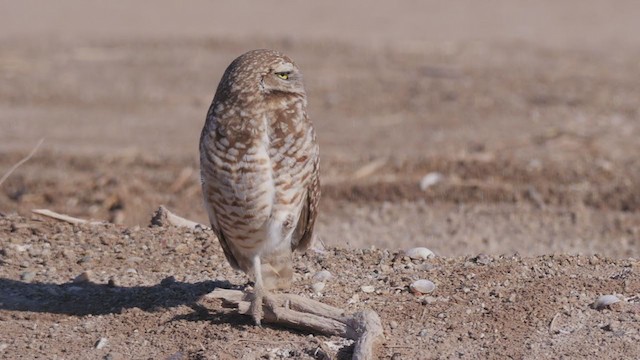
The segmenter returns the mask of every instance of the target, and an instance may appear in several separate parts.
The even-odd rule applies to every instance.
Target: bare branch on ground
[[[356,341],[352,359],[374,359],[375,347],[383,338],[383,329],[380,318],[377,313],[368,309],[347,316],[342,309],[331,306],[294,294],[270,294],[264,304],[264,322],[280,325],[294,329],[311,331],[316,333],[339,336]],[[225,306],[236,308],[239,314],[250,315],[251,293],[238,290],[222,289],[217,289],[204,296],[209,299],[221,299]]]
[[[151,225],[163,226],[170,225],[178,227],[184,227],[192,229],[196,229],[198,227],[204,229],[208,228],[205,225],[183,218],[175,214],[168,210],[165,206],[161,205],[154,213],[151,220]]]
[[[36,145],[27,156],[22,159],[17,163],[10,168],[0,179],[0,185],[19,167],[31,158],[36,152],[44,141],[44,138],[43,138],[39,140],[39,141]]]
[[[73,224],[79,224],[100,225],[104,225],[105,222],[94,221],[90,221],[83,219],[78,218],[67,215],[57,213],[52,211],[48,209],[33,209],[32,212],[39,215]]]

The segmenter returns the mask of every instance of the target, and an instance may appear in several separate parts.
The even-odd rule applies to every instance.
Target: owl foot
[[[261,326],[261,321],[263,317],[264,313],[263,306],[263,301],[265,293],[265,289],[261,271],[261,262],[259,256],[255,256],[253,260],[253,269],[255,277],[254,295],[251,304],[250,312],[257,326]]]
[[[273,297],[267,292],[264,292],[259,299],[255,292],[250,307],[250,313],[254,321],[257,326],[261,326],[261,322],[264,317],[264,312],[266,311],[274,316],[278,319],[278,305]],[[288,309],[288,303],[285,307]]]
[[[256,288],[255,289],[254,296],[251,302],[250,312],[252,317],[253,317],[254,321],[257,326],[261,326],[261,321],[264,315],[263,304],[264,294]]]

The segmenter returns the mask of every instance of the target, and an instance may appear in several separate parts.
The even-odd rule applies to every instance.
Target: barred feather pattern
[[[283,288],[288,286],[292,276],[292,252],[297,249],[304,250],[311,244],[320,195],[319,170],[319,151],[313,126],[306,113],[307,102],[300,71],[288,57],[272,50],[256,50],[240,56],[225,71],[209,110],[200,141],[200,152],[202,189],[211,224],[232,267],[250,273],[254,272],[252,259],[258,255],[262,263],[262,275],[266,288]]]

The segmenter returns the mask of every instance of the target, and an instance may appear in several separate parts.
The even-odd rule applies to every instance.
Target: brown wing
[[[220,230],[218,226],[214,224],[215,219],[211,217],[215,217],[215,214],[210,215],[210,220],[212,229],[218,240],[223,250],[225,256],[231,267],[238,270],[242,270],[239,265],[239,264],[229,246],[225,237],[224,233]]]
[[[304,251],[311,245],[313,236],[313,231],[318,211],[319,201],[321,195],[319,173],[319,158],[316,147],[316,153],[314,159],[313,169],[311,175],[311,180],[308,187],[305,201],[295,230],[292,239],[292,250],[299,250]]]
[[[209,217],[211,227],[219,242],[223,250],[225,256],[230,265],[235,269],[241,270],[240,266],[231,249],[223,233],[218,224],[217,216],[213,207],[210,203],[210,197],[208,189],[211,185],[206,183],[204,179],[204,175],[201,173],[202,190],[204,197],[204,201]],[[206,124],[201,134],[200,143],[200,154],[201,168],[207,166],[211,166],[212,161],[208,158],[209,154],[207,147],[207,141],[213,141],[209,138]]]
[[[214,230],[227,260],[231,266],[233,268],[237,270],[242,270],[239,265],[232,252],[225,238],[223,233],[219,231],[217,232]]]

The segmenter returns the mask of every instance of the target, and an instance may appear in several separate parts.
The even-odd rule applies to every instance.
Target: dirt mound
[[[225,312],[219,302],[201,297],[216,288],[241,288],[247,279],[229,268],[214,236],[207,231],[159,227],[124,227],[116,225],[75,225],[16,216],[0,217],[1,258],[0,308],[1,328],[0,342],[6,358],[22,357],[199,359],[232,358],[317,358],[325,350],[348,357],[351,344],[341,339],[270,327],[256,328],[249,319]],[[394,250],[330,248],[321,253],[309,252],[296,257],[294,292],[352,311],[370,307],[381,315],[387,338],[378,353],[385,358],[542,358],[559,356],[620,358],[640,352],[640,278],[637,260],[614,260],[596,256],[544,256],[532,258],[515,256],[486,256],[411,260]],[[319,295],[311,291],[312,275],[324,268],[335,275]],[[428,279],[436,283],[436,291],[426,295],[414,295],[408,286],[417,279]],[[603,294],[615,294],[623,301],[600,310],[590,307]],[[374,292],[362,292],[362,286],[373,286]]]

